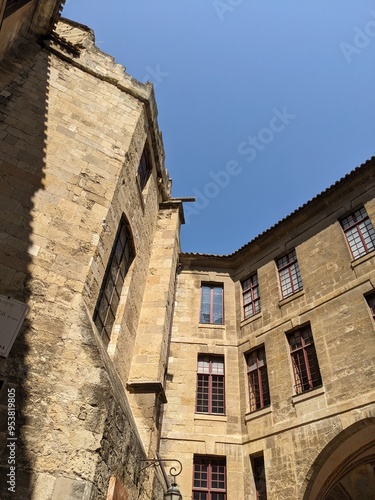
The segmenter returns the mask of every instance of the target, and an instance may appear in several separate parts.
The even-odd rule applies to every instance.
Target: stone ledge
[[[373,258],[375,255],[374,251],[371,251],[371,252],[359,258],[352,261],[351,263],[351,267],[352,269],[361,264]]]
[[[325,390],[323,386],[321,386],[314,389],[310,389],[310,390],[301,394],[294,395],[292,398],[292,404],[294,405],[298,403],[303,402],[310,399],[325,394]]]
[[[227,417],[224,413],[224,415],[211,414],[201,413],[195,413],[194,416],[194,421],[199,420],[203,420],[208,421],[212,420],[213,421],[221,421],[225,422],[227,421]]]
[[[207,329],[219,329],[224,330],[225,328],[225,324],[204,323],[203,323],[199,323],[198,326],[198,328]]]
[[[261,409],[246,413],[244,419],[246,424],[247,423],[255,419],[262,417],[271,413],[272,413],[272,406],[268,406],[266,407]]]
[[[301,290],[291,295],[284,299],[281,299],[279,302],[279,308],[280,308],[286,304],[287,304],[295,299],[296,299],[304,295],[305,294],[304,290]]]
[[[129,381],[126,385],[129,392],[136,393],[154,393],[160,395],[163,403],[167,403],[167,400],[165,390],[161,382],[159,381],[138,380],[136,381]]]
[[[256,320],[261,318],[262,317],[262,313],[261,311],[248,318],[241,320],[240,325],[241,328]]]

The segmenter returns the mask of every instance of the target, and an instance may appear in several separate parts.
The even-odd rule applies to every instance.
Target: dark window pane
[[[247,368],[248,372],[249,391],[250,407],[250,411],[254,411],[269,405],[270,401],[266,361],[265,349],[263,346],[252,351],[246,355]]]
[[[288,335],[288,341],[290,346],[293,369],[295,381],[295,386],[297,394],[307,391],[315,387],[322,385],[322,381],[316,352],[310,327],[304,327]]]
[[[116,312],[118,307],[125,276],[134,257],[134,251],[131,242],[131,234],[126,222],[122,220],[119,227],[104,276],[93,318],[94,322],[103,337],[104,333],[109,341],[111,330],[115,321]],[[128,243],[124,247],[124,242]]]
[[[149,160],[148,160],[146,151],[145,148],[142,154],[138,168],[138,180],[140,187],[142,191],[146,185],[152,169]]]
[[[266,485],[266,479],[265,472],[264,459],[263,455],[251,458],[252,463],[253,475],[256,491],[257,496],[257,500],[267,500]]]

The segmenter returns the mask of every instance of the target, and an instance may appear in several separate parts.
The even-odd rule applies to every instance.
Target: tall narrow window
[[[226,500],[226,458],[199,456],[194,456],[193,473],[193,500]]]
[[[371,293],[373,294],[368,295],[365,297],[369,308],[372,316],[375,321],[375,293]]]
[[[257,274],[254,274],[242,282],[243,308],[243,314],[244,320],[260,312],[261,307],[260,304],[259,286]]]
[[[299,394],[305,392],[322,385],[322,381],[317,357],[315,349],[314,342],[310,326],[305,326],[287,335],[288,341],[289,342],[295,382],[296,393]]]
[[[246,356],[249,390],[250,402],[250,411],[255,411],[270,405],[270,399],[265,352],[264,346],[261,347],[253,350],[246,355]]]
[[[341,221],[341,224],[347,240],[353,259],[356,259],[374,250],[375,250],[375,230],[366,212],[365,208],[361,208],[350,215]]]
[[[145,147],[142,154],[138,168],[137,174],[139,185],[142,192],[143,190],[146,185],[152,170],[150,160],[147,152],[146,147]]]
[[[266,478],[265,471],[264,458],[263,454],[251,457],[251,462],[256,493],[255,500],[267,500],[266,485]]]
[[[196,405],[196,412],[212,414],[224,414],[225,412],[224,357],[214,356],[199,355],[198,358],[197,384]]]
[[[277,266],[279,274],[282,298],[286,298],[301,290],[302,290],[303,286],[298,263],[295,250],[294,250],[289,253],[283,257],[277,260]]]
[[[126,221],[123,218],[120,223],[110,257],[107,266],[93,316],[93,320],[106,344],[109,342],[111,332],[114,322],[124,280],[135,254],[130,229]]]
[[[201,323],[216,324],[223,324],[223,284],[203,284],[201,292],[201,310],[200,321]]]

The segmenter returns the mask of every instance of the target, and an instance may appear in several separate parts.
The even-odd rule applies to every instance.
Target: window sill
[[[272,412],[272,406],[267,406],[267,407],[256,410],[251,412],[247,412],[245,415],[245,423],[251,421],[269,414]]]
[[[245,326],[250,323],[262,317],[262,312],[260,312],[248,318],[242,320],[240,324],[241,327]]]
[[[199,323],[198,327],[201,328],[218,329],[225,329],[225,325],[223,324],[205,323]]]
[[[351,263],[351,267],[352,269],[366,261],[369,260],[375,256],[375,255],[374,251],[372,251],[367,254],[359,258],[352,261]]]
[[[224,415],[213,414],[199,413],[195,413],[194,416],[194,420],[206,420],[221,421],[225,422],[227,421],[227,417],[224,413]]]
[[[318,386],[320,387],[314,388],[301,394],[295,395],[292,398],[292,404],[294,405],[324,394],[325,394],[325,391],[323,386]]]
[[[281,299],[279,302],[279,307],[280,307],[304,295],[305,294],[304,290],[301,290],[295,293],[296,294],[291,295],[284,299]]]

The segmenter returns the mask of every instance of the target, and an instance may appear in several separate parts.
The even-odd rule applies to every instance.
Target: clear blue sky
[[[375,6],[373,1],[329,0],[117,0],[68,0],[62,15],[89,26],[95,31],[97,45],[126,67],[129,74],[141,81],[154,83],[159,112],[159,125],[163,133],[167,167],[173,180],[173,196],[197,196],[197,204],[185,204],[187,223],[182,229],[182,247],[184,252],[230,253],[287,215],[357,166],[375,154]]]

